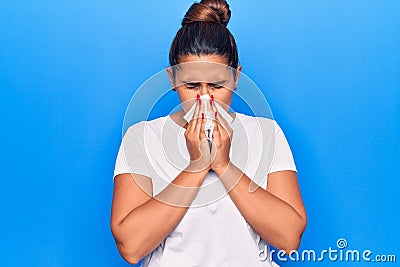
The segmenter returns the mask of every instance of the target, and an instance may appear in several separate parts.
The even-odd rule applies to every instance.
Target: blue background
[[[0,133],[1,151],[1,228],[0,266],[129,266],[118,254],[109,227],[115,157],[120,143],[124,112],[135,90],[148,78],[168,65],[169,46],[191,1],[26,1],[0,1],[0,111],[2,124]],[[257,83],[268,99],[276,120],[280,123],[291,146],[299,173],[299,180],[309,219],[300,249],[322,250],[336,247],[337,238],[346,238],[349,249],[369,249],[376,254],[396,254],[399,259],[400,233],[398,226],[399,186],[398,168],[400,160],[400,1],[335,0],[325,1],[247,1],[231,0],[232,17],[229,27],[236,38],[243,71]],[[348,266],[343,262],[325,262],[282,263],[282,266]],[[361,267],[366,263],[347,264]],[[372,266],[395,266],[376,263]]]

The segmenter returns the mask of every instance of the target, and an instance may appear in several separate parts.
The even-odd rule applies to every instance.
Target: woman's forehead
[[[179,82],[209,82],[209,83],[225,81],[229,80],[233,78],[233,69],[227,65],[213,62],[203,61],[198,61],[194,62],[183,63],[172,67],[175,68],[176,78]]]

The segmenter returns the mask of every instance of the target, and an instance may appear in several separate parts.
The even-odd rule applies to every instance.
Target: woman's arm
[[[190,157],[190,163],[166,188],[154,197],[153,196],[151,179],[145,176],[134,174],[134,180],[131,174],[120,174],[115,177],[111,221],[111,229],[121,256],[131,263],[135,263],[145,256],[158,246],[166,237],[179,223],[186,213],[197,193],[207,174],[210,169],[210,163],[211,157],[208,143],[204,133],[205,122],[204,115],[199,117],[200,111],[203,106],[198,98],[195,111],[192,119],[188,124],[185,134],[186,144]]]
[[[304,231],[307,223],[307,219],[298,184],[297,177],[297,173],[293,171],[279,171],[268,175],[267,191],[259,186],[255,191],[250,188],[255,186],[247,175],[234,165],[231,162],[225,170],[214,170],[221,180],[229,192],[230,197],[246,220],[265,241],[277,248],[285,250],[288,255],[291,250],[296,250],[299,246],[302,234]]]
[[[268,175],[267,191],[260,187],[255,189],[255,183],[235,165],[230,162],[229,154],[231,143],[231,138],[233,133],[232,129],[226,121],[217,113],[213,137],[214,145],[213,147],[216,152],[215,160],[211,163],[211,168],[220,178],[231,198],[245,219],[265,241],[279,249],[284,249],[288,255],[291,250],[297,249],[300,243],[302,234],[305,229],[307,221],[305,209],[302,200],[297,179],[297,173],[293,171],[279,171]],[[213,107],[215,111],[215,105]]]
[[[159,245],[165,238],[179,223],[185,214],[197,193],[207,173],[208,172],[191,172],[184,170],[166,188],[155,197],[151,196],[152,187],[150,179],[145,176],[134,174],[120,174],[115,177],[111,219],[111,229],[119,251],[122,257],[131,264],[135,264]]]

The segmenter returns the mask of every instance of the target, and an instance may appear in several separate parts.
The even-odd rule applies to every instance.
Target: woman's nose
[[[207,83],[203,84],[202,82],[200,89],[200,95],[203,95],[208,94],[209,96],[209,87]]]

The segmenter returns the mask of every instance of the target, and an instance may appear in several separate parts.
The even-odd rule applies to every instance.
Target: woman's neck
[[[181,110],[177,112],[170,115],[170,118],[177,124],[181,127],[185,128],[186,130],[188,123],[183,117],[185,114],[183,110]]]

